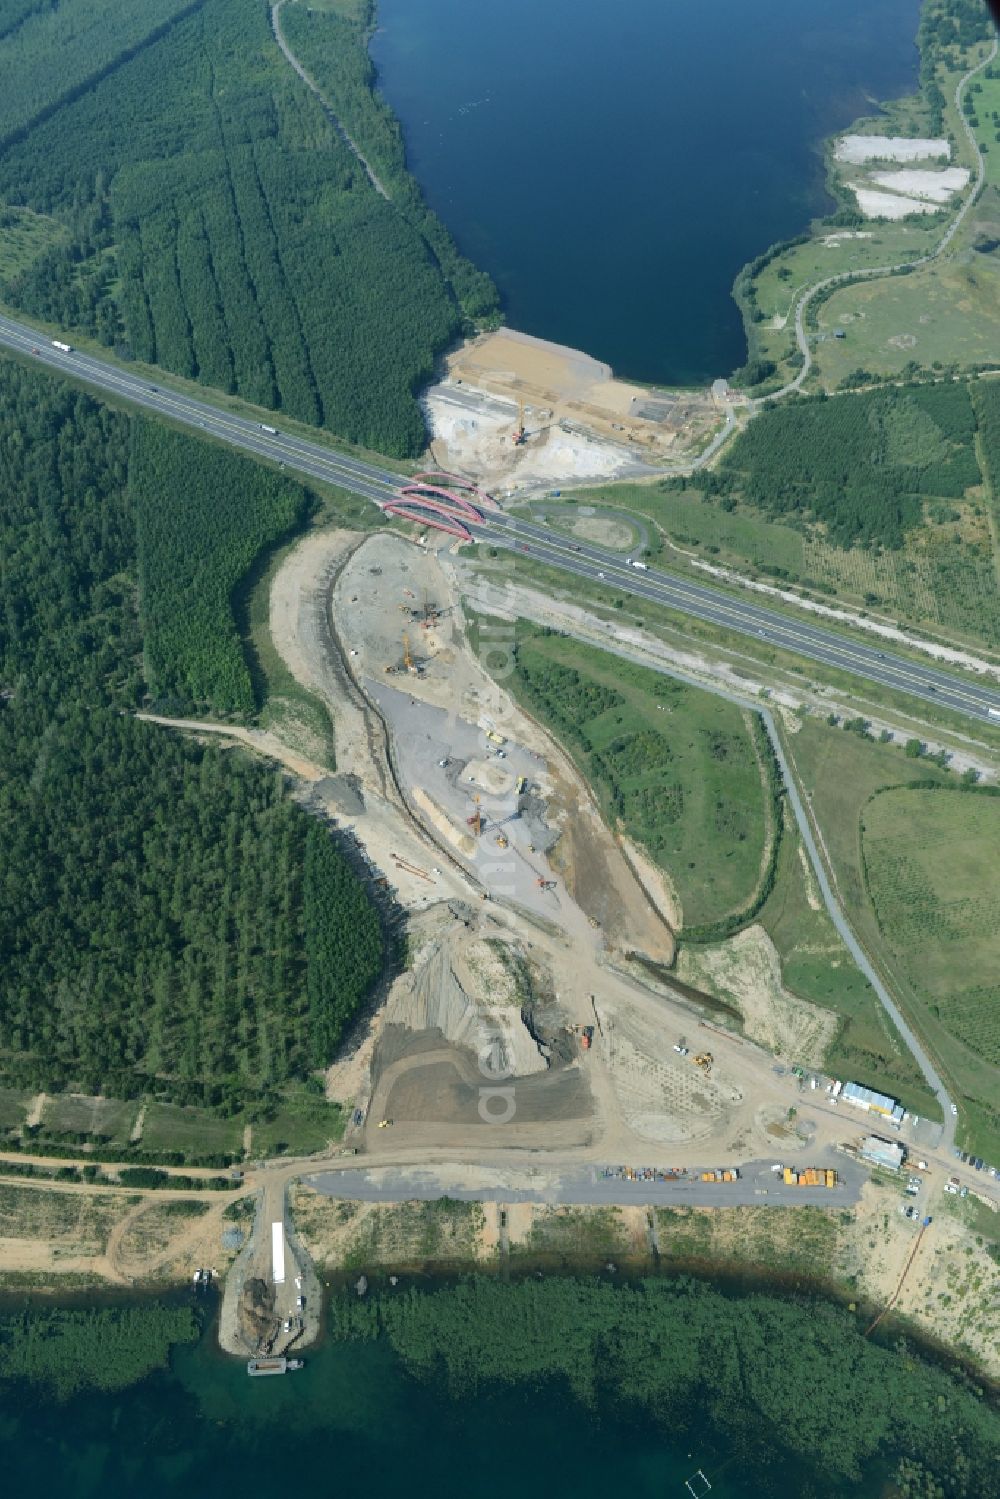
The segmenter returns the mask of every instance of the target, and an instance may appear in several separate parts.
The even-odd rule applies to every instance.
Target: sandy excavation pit
[[[591,943],[600,940],[566,892],[565,882],[546,856],[559,835],[545,813],[552,780],[545,757],[545,741],[482,670],[467,645],[448,581],[434,556],[397,537],[383,535],[366,542],[348,562],[334,592],[334,617],[354,675],[388,727],[396,769],[413,808],[449,853],[463,862],[488,892],[545,919],[567,923]]]
[[[446,378],[426,391],[422,399],[436,461],[508,488],[654,472],[656,464],[682,458],[719,424],[720,414],[709,391],[662,392],[615,379],[609,366],[578,351],[504,328],[470,341],[448,358]],[[526,439],[518,445],[512,440],[523,416]]]

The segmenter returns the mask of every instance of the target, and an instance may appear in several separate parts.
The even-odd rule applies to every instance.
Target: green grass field
[[[151,1152],[180,1151],[196,1155],[229,1152],[241,1155],[244,1123],[241,1117],[225,1119],[201,1109],[168,1104],[154,1103],[147,1108],[140,1147]]]
[[[888,1088],[922,1114],[933,1104],[919,1071],[890,1025],[872,989],[849,954],[824,908],[816,909],[809,901],[810,892],[816,900],[815,881],[804,874],[800,842],[792,829],[785,832],[775,886],[759,918],[774,943],[780,957],[783,983],[792,993],[838,1013],[840,1026],[825,1056],[825,1066],[834,1075]]]
[[[942,228],[935,220],[935,226],[874,222],[855,229],[825,229],[819,224],[816,234],[804,244],[793,246],[771,261],[755,276],[756,303],[761,319],[754,324],[754,336],[762,357],[781,363],[795,350],[793,310],[800,293],[828,276],[902,262],[926,253],[941,236]]]
[[[114,1143],[127,1143],[139,1110],[139,1103],[106,1098],[64,1094],[47,1097],[41,1120],[41,1133],[75,1133],[106,1136]]]
[[[859,367],[881,375],[899,375],[912,360],[921,366],[1000,364],[1000,267],[996,257],[965,250],[955,257],[936,262],[907,276],[886,278],[838,289],[818,311],[818,332],[828,335],[814,350],[823,385],[830,390]],[[847,335],[842,341],[829,336],[839,326]]]
[[[862,848],[870,894],[883,939],[921,1012],[921,1029],[941,1057],[960,1097],[968,1099],[964,1112],[980,1154],[991,1148],[982,1137],[993,1137],[990,1159],[1000,1162],[1000,890],[996,878],[996,858],[1000,843],[1000,799],[976,790],[903,790],[879,792],[864,806]]]
[[[339,1105],[303,1091],[297,1091],[288,1095],[273,1120],[253,1124],[251,1152],[254,1157],[262,1156],[310,1154],[322,1150],[342,1137],[347,1117]]]
[[[32,1093],[0,1086],[0,1130],[16,1130],[23,1124],[32,1097]]]
[[[643,668],[523,624],[519,626],[518,667],[511,684],[522,701],[562,739],[593,787],[611,824],[620,824],[670,875],[681,897],[685,928],[706,925],[740,911],[751,902],[760,880],[766,840],[765,802],[761,769],[746,719],[734,705]]]
[[[796,770],[807,790],[836,876],[837,888],[857,935],[879,965],[888,984],[960,1102],[962,1141],[1000,1163],[1000,1118],[995,1111],[998,1088],[997,1068],[956,1039],[954,1018],[964,1004],[977,1002],[966,992],[988,984],[990,953],[996,953],[994,908],[983,906],[980,931],[972,908],[960,907],[953,920],[963,915],[970,934],[968,953],[961,937],[953,941],[951,970],[947,946],[941,947],[933,965],[909,951],[917,941],[883,929],[868,893],[864,861],[876,846],[876,896],[884,922],[896,922],[886,914],[893,900],[903,926],[917,918],[906,914],[910,903],[932,901],[936,880],[950,881],[961,897],[961,885],[974,876],[964,872],[962,844],[973,807],[983,828],[983,846],[976,855],[981,900],[995,882],[988,855],[998,847],[993,798],[961,790],[955,777],[925,761],[908,759],[899,749],[869,741],[811,719],[787,743]],[[927,1115],[937,1112],[929,1102],[920,1107],[905,1081],[914,1074],[909,1055],[884,1031],[888,1045],[873,1049],[860,1031],[856,1039],[847,1027],[841,1045],[870,1053],[886,1090]],[[924,887],[914,872],[912,892],[891,893],[889,868],[893,841],[909,855],[911,870],[924,870]],[[931,1009],[935,997],[918,987],[924,966],[941,987],[940,1016]],[[948,820],[942,827],[914,823],[925,800],[931,818]],[[933,782],[941,791],[906,791],[913,782]],[[947,907],[936,918],[939,924],[946,919]],[[921,940],[938,942],[926,931]]]

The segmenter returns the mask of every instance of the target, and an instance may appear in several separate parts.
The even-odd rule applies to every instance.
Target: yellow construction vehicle
[[[391,1126],[393,1122],[391,1119],[383,1119],[379,1121],[378,1128],[383,1129],[387,1128]]]
[[[692,1059],[693,1064],[706,1071],[710,1070],[714,1059],[711,1053],[707,1052],[703,1052],[695,1055]]]

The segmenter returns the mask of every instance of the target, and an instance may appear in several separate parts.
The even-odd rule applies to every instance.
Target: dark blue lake
[[[380,26],[371,46],[384,95],[402,121],[412,171],[461,246],[498,283],[512,327],[586,350],[625,376],[667,384],[697,383],[730,372],[747,357],[742,325],[729,291],[741,265],[776,241],[799,232],[826,206],[821,142],[881,100],[911,91],[917,83],[917,0],[435,0],[378,0]]]

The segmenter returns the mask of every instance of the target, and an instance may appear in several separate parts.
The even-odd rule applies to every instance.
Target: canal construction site
[[[831,1144],[836,1131],[821,1110],[788,1127],[789,1084],[774,1073],[772,1053],[711,1020],[717,1009],[672,978],[674,938],[662,889],[604,821],[589,789],[564,751],[503,689],[514,640],[514,627],[463,606],[463,580],[447,543],[417,544],[394,534],[329,533],[311,538],[287,559],[271,587],[271,635],[294,676],[326,701],[337,726],[337,777],[316,782],[310,797],[329,816],[405,936],[406,960],[328,1073],[329,1096],[353,1101],[344,1147],[382,1160],[410,1152],[570,1151],[628,1160],[653,1145],[695,1165],[709,1153],[727,1160]]]
[[[865,1119],[837,1097],[832,1081],[781,1060],[800,1053],[807,1033],[788,1027],[761,979],[754,1007],[721,1004],[708,973],[677,979],[671,889],[646,856],[608,824],[570,757],[506,690],[516,629],[493,570],[456,556],[449,541],[314,530],[282,558],[270,583],[268,632],[292,679],[329,713],[337,758],[296,718],[277,719],[255,740],[221,725],[187,724],[282,764],[295,794],[323,823],[368,890],[383,924],[385,964],[369,1001],[325,1073],[326,1094],[342,1107],[343,1134],[309,1157],[255,1160],[247,1137],[239,1180],[212,1234],[239,1255],[226,1272],[219,1331],[222,1347],[268,1373],[291,1367],[319,1336],[326,1285],[404,1284],[413,1268],[451,1260],[502,1268],[539,1253],[546,1264],[600,1249],[600,1260],[655,1269],[680,1234],[736,1261],[747,1254],[747,1233],[790,1246],[805,1219],[781,1209],[804,1206],[844,1232],[844,1269],[881,1297],[891,1294],[912,1246],[913,1226],[891,1185],[867,1180]],[[910,1302],[936,1282],[957,1229],[920,1254]],[[169,1254],[211,1265],[211,1236],[183,1227]],[[903,1120],[897,1138],[939,1167],[932,1145]],[[132,1272],[126,1235],[106,1257],[118,1275]],[[732,950],[745,977],[754,954],[744,945]]]

